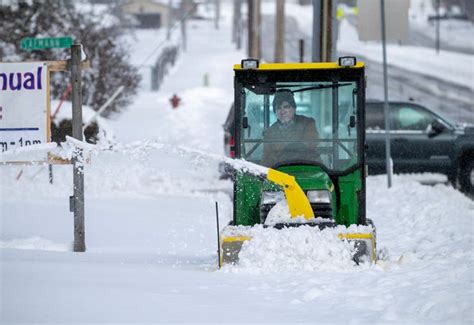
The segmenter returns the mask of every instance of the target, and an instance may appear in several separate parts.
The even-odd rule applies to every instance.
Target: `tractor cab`
[[[243,159],[294,177],[310,206],[314,217],[307,223],[320,228],[332,226],[368,225],[365,214],[364,106],[365,102],[365,80],[363,63],[357,63],[355,57],[343,57],[338,62],[322,63],[294,63],[260,64],[254,59],[245,60],[234,66],[235,76],[234,83],[235,89],[234,108],[235,158]],[[276,204],[285,199],[285,187],[267,179],[262,179],[244,171],[236,171],[234,179],[234,214],[231,226],[252,226],[258,224],[274,227],[294,226],[290,222],[270,221],[269,214]],[[374,256],[375,242],[370,238],[371,251],[368,255]],[[224,236],[230,246],[236,245],[232,238]]]

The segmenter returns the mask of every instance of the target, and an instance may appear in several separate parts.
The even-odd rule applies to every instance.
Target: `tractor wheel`
[[[459,178],[461,189],[464,193],[470,194],[474,194],[474,160],[472,159],[465,162],[461,165],[461,168]]]

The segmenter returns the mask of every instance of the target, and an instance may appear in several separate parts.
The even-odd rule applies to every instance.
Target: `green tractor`
[[[329,227],[343,229],[337,236],[342,240],[354,242],[353,260],[357,263],[376,260],[375,228],[366,215],[365,125],[364,121],[365,93],[364,64],[351,57],[340,57],[338,62],[320,63],[293,63],[259,64],[258,60],[248,59],[235,66],[234,132],[233,156],[260,166],[253,169],[234,169],[233,220],[220,232],[220,263],[238,263],[238,255],[243,243],[253,237],[252,228],[256,225],[281,229],[286,227],[309,226],[316,231]],[[288,218],[277,216],[287,210]]]

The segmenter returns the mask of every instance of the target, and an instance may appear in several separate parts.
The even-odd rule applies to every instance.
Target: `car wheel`
[[[474,194],[474,160],[470,160],[465,163],[461,166],[460,176],[459,181],[461,186],[461,190],[466,193]]]

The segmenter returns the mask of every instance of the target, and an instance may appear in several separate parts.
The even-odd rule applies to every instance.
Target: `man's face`
[[[277,108],[276,111],[277,117],[279,121],[283,123],[287,123],[291,121],[294,117],[296,109],[290,105],[287,101],[283,101]]]

